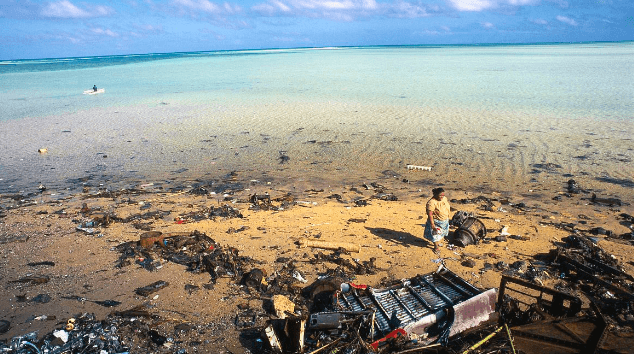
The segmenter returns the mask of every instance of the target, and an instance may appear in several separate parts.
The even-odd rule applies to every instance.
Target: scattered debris
[[[603,198],[597,197],[595,193],[593,193],[591,198],[591,202],[595,204],[610,206],[621,206],[622,204],[621,200],[616,198]]]
[[[135,293],[141,296],[145,296],[146,297],[153,293],[158,291],[170,285],[168,284],[170,283],[163,281],[158,281],[149,285],[135,289]]]
[[[360,246],[356,244],[341,242],[332,242],[319,240],[309,239],[303,239],[298,241],[299,247],[311,247],[327,249],[333,250],[337,250],[342,249],[348,252],[354,252],[358,253],[360,250]]]
[[[288,318],[284,325],[276,325],[271,321],[264,331],[265,335],[271,350],[284,353],[295,353],[298,347],[295,340],[304,338],[304,352],[316,353],[321,350],[337,348],[337,352],[357,353],[384,352],[390,348],[421,347],[437,342],[446,344],[448,339],[464,331],[495,319],[495,305],[497,292],[494,288],[484,292],[477,289],[442,266],[437,272],[408,279],[385,289],[379,289],[338,281],[333,278],[327,281],[320,281],[309,287],[314,300],[321,298],[321,309],[309,316],[305,326],[305,334],[301,331],[289,331],[290,320],[301,324],[307,320],[300,316]]]
[[[416,170],[427,171],[431,171],[432,169],[432,167],[431,166],[427,166],[411,165],[407,164],[409,165],[406,166],[407,170]]]
[[[50,277],[42,275],[43,276],[34,275],[32,276],[26,276],[16,280],[10,281],[10,283],[20,283],[34,285],[47,283],[50,279]]]
[[[463,247],[474,244],[477,244],[486,237],[487,233],[485,225],[471,214],[459,211],[460,212],[455,213],[450,222],[450,224],[457,227],[453,235],[452,243],[458,246]]]

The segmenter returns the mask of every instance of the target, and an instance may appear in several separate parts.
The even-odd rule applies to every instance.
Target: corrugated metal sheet
[[[425,275],[419,275],[404,281],[399,285],[384,289],[372,289],[362,290],[353,288],[349,291],[339,294],[338,303],[342,311],[375,311],[375,335],[382,336],[397,328],[404,328],[408,333],[423,334],[428,327],[447,315],[449,308],[454,310],[454,328],[452,328],[451,335],[468,328],[473,327],[488,319],[495,310],[496,297],[497,293],[495,289],[484,292],[478,289],[447,269],[442,267],[436,272]]]

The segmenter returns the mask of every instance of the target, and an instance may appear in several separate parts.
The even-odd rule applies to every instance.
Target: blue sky
[[[630,0],[249,0],[245,1],[179,0],[0,0],[0,59],[20,59],[165,52],[302,47],[384,45],[502,43],[608,41],[634,40],[634,1]]]

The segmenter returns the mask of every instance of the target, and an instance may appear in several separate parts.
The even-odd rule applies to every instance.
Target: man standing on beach
[[[439,187],[432,190],[433,196],[426,204],[426,213],[428,218],[426,224],[425,224],[424,237],[433,243],[435,252],[439,252],[440,242],[448,235],[449,227],[449,218],[450,206],[443,188]]]

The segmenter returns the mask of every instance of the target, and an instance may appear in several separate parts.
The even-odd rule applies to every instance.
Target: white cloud
[[[447,35],[452,33],[450,28],[447,26],[440,26],[438,30],[427,29],[421,32],[417,32],[416,34],[421,35],[436,36]]]
[[[379,3],[375,0],[268,0],[267,2],[254,5],[250,10],[265,16],[302,16],[314,18],[325,18],[342,21],[351,21],[358,17],[384,16],[400,18],[416,18],[429,16],[429,12],[438,12],[442,9],[436,5],[428,5],[419,0],[412,2],[401,0],[395,0],[391,3]]]
[[[214,3],[207,0],[174,0],[173,3],[178,6],[183,8],[210,13],[217,13],[221,12],[221,8]]]
[[[238,5],[232,5],[226,2],[223,5],[225,12],[232,14],[236,13],[240,13],[242,10],[242,8]]]
[[[116,37],[120,36],[116,33],[108,29],[97,28],[93,28],[92,31],[94,33],[100,35],[104,35],[112,37]]]
[[[364,0],[362,1],[363,7],[364,9],[371,10],[377,9],[379,7],[376,1],[374,0]]]
[[[147,25],[142,25],[138,27],[144,30],[152,32],[156,31],[160,31],[159,32],[163,30],[163,27],[160,25],[155,25],[145,24]]]
[[[569,17],[559,15],[555,18],[559,21],[568,24],[572,26],[576,26],[578,25],[576,21],[574,19],[568,18]]]
[[[286,13],[304,13],[313,11],[318,12],[351,11],[355,10],[366,11],[372,11],[376,10],[380,7],[375,0],[270,0],[266,3],[254,5],[251,9],[258,12],[264,12],[269,14],[273,14],[279,11]]]
[[[546,0],[546,1],[556,3],[560,8],[565,9],[569,7],[569,3],[565,0]]]
[[[40,15],[44,17],[55,18],[86,18],[107,16],[114,13],[113,9],[109,7],[100,5],[84,9],[78,7],[68,0],[61,0],[63,1],[51,2],[49,3],[40,10]]]
[[[85,18],[90,17],[90,13],[77,7],[67,0],[57,2],[53,3],[49,3],[46,7],[43,8],[41,13],[44,17],[67,18]]]
[[[101,5],[95,7],[93,13],[98,16],[107,16],[115,12],[110,8],[106,6],[101,6]]]
[[[533,20],[529,20],[533,23],[541,25],[547,25],[548,23],[549,22],[543,19],[531,19]]]
[[[280,1],[273,1],[271,2],[273,7],[280,10],[284,12],[290,12],[291,10],[291,8],[287,5]]]
[[[480,11],[491,8],[497,7],[497,2],[493,0],[449,0],[453,7],[459,11]]]
[[[481,24],[483,28],[488,29],[494,29],[495,27],[495,25],[489,22],[485,22]]]
[[[373,9],[377,7],[377,3],[373,1],[361,0],[345,0],[341,1],[331,0],[289,0],[290,6],[291,6],[297,9],[309,9],[332,10],[342,10],[365,9]]]
[[[197,17],[200,15],[209,15],[218,18],[238,14],[242,12],[242,6],[226,2],[221,4],[206,0],[172,0],[171,5],[177,8],[181,14],[188,14],[193,17]]]
[[[429,16],[425,7],[421,4],[412,4],[408,2],[403,1],[399,1],[392,6],[393,17],[406,18],[417,18]]]
[[[484,10],[496,8],[504,6],[522,6],[533,5],[537,4],[540,0],[448,0],[450,3],[456,10],[461,11],[479,12]]]
[[[532,5],[536,3],[538,1],[532,0],[507,0],[508,2],[508,4],[515,6],[521,6]]]
[[[336,21],[346,22],[350,22],[354,21],[355,17],[353,15],[345,13],[337,12],[326,12],[325,14],[324,12],[324,17],[331,20]]]

